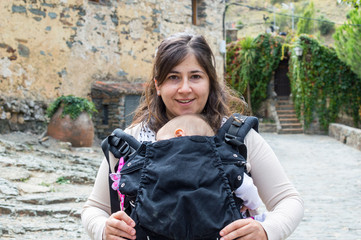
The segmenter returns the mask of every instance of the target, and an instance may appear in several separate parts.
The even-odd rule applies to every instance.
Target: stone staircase
[[[304,132],[302,124],[300,122],[296,116],[293,103],[291,102],[293,101],[288,98],[290,97],[281,97],[283,98],[278,98],[276,106],[276,109],[281,128],[278,132],[280,134],[297,134],[302,133]]]

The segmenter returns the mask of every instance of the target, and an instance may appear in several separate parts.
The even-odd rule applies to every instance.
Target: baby
[[[169,139],[174,137],[189,136],[195,135],[206,136],[214,136],[215,133],[207,122],[201,115],[193,114],[183,115],[174,118],[167,123],[157,132],[156,137],[157,141]],[[241,198],[245,207],[249,209],[254,210],[258,208],[261,204],[261,200],[259,196],[257,191],[257,187],[253,183],[252,178],[246,174],[244,174],[243,182],[239,188],[235,190],[236,197]],[[243,207],[241,211],[245,210]]]

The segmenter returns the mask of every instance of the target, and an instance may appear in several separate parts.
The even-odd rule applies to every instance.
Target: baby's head
[[[187,115],[182,115],[174,118],[169,121],[161,128],[159,130],[156,135],[156,141],[169,139],[174,137],[187,136],[195,135],[206,136],[213,136],[214,132],[210,126],[207,122],[201,115],[197,114],[185,114]]]

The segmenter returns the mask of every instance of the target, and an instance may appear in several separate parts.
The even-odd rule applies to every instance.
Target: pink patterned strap
[[[119,195],[120,199],[121,209],[122,212],[124,208],[124,200],[125,196],[124,195],[120,193],[119,189],[119,185],[118,188],[118,190],[117,191]],[[124,159],[122,156],[119,161],[119,163],[117,173],[120,173],[121,170],[124,165],[125,164]]]

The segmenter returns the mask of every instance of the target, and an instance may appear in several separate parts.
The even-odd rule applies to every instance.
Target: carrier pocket
[[[126,195],[132,199],[135,199],[139,186],[139,184],[141,176],[142,169],[144,165],[144,159],[142,156],[138,155],[132,159],[128,160],[123,167],[120,173],[121,174],[121,178],[119,184],[119,190],[122,194]]]
[[[243,181],[243,177],[246,172],[247,172],[246,165],[246,161],[244,157],[235,149],[230,145],[226,144],[222,144],[217,146],[217,150],[219,154],[222,161],[223,167],[227,177],[228,178],[231,189],[233,191],[239,187],[240,187]]]

